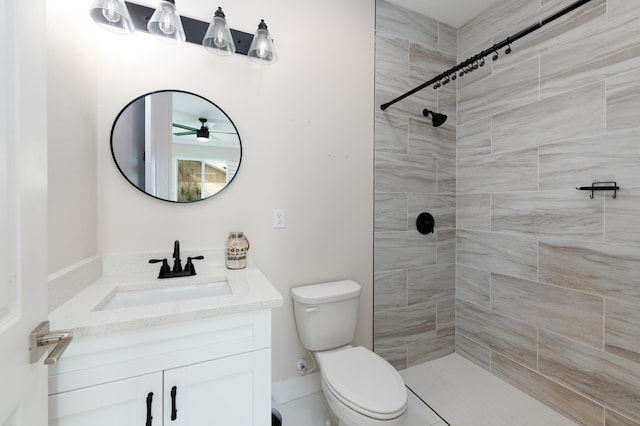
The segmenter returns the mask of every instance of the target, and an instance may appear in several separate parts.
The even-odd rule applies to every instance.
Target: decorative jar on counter
[[[246,267],[247,261],[247,253],[250,248],[250,244],[243,232],[231,232],[227,240],[226,249],[226,267],[229,269],[242,269]]]

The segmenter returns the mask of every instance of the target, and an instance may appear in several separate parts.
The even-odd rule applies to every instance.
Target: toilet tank
[[[294,307],[294,314],[299,337],[304,347],[312,351],[324,351],[349,344],[354,339],[357,317],[359,296],[361,291],[361,286],[353,280],[345,280],[297,287],[290,289]]]

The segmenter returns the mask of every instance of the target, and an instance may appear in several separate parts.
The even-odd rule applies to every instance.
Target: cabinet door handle
[[[146,398],[146,405],[147,411],[146,418],[146,422],[145,426],[152,426],[152,418],[151,411],[153,396],[153,392],[149,392]]]
[[[171,389],[171,400],[172,404],[171,413],[171,421],[175,421],[177,418],[176,398],[177,392],[177,388],[178,387],[174,386]]]

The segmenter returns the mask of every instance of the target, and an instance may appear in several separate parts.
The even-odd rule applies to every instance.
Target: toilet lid
[[[407,395],[404,383],[400,375],[391,365],[378,355],[362,347],[355,347],[326,354],[322,360],[321,372],[326,385],[336,398],[354,410],[374,418],[383,419],[395,418],[405,411],[407,403]]]

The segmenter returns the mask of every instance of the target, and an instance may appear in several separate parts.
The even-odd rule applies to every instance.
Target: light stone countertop
[[[198,269],[198,276],[158,279],[153,276],[136,274],[109,275],[103,276],[49,314],[51,330],[72,330],[76,337],[84,336],[168,323],[272,308],[282,306],[283,298],[261,272],[252,266],[239,270],[229,270],[223,267],[213,267]],[[116,291],[145,289],[158,287],[206,283],[227,280],[231,289],[231,294],[178,301],[104,310],[98,310]]]

